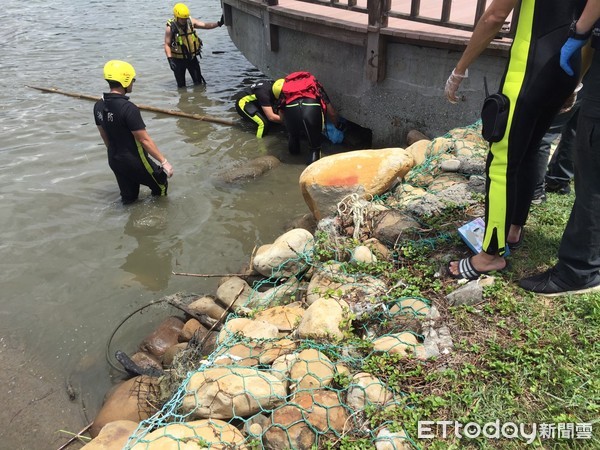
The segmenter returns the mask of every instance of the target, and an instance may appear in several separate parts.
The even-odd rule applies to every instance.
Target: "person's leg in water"
[[[296,155],[300,154],[301,150],[300,139],[300,135],[294,135],[290,133],[288,139],[288,150],[290,154]]]
[[[195,85],[196,84],[207,84],[202,74],[198,58],[197,56],[188,61],[187,67],[190,74]]]
[[[129,185],[136,188],[132,191],[135,195],[136,200],[138,198],[140,185],[147,186],[151,191],[152,196],[166,196],[168,188],[168,178],[166,172],[157,164],[142,152],[138,157],[128,156],[122,165],[121,170]]]
[[[128,164],[113,158],[109,158],[109,165],[113,172],[120,190],[121,202],[125,205],[133,203],[138,199],[139,193],[140,185],[135,179],[130,176],[130,168]]]
[[[186,87],[186,77],[187,63],[185,59],[175,58],[172,60],[175,61],[176,68],[173,72],[177,83],[178,88]]]
[[[309,153],[307,163],[309,165],[320,159],[321,155],[322,129],[323,131],[324,117],[320,103],[314,100],[310,99],[301,103],[302,119],[304,130],[308,138],[309,144]]]
[[[285,106],[283,115],[284,123],[288,133],[288,150],[291,154],[295,155],[300,153],[300,140],[301,136],[304,131],[304,127],[302,119],[302,112],[298,101],[293,102]]]
[[[258,103],[254,94],[249,94],[239,99],[235,104],[236,110],[240,116],[247,120],[254,122],[257,126],[256,137],[261,138],[268,133],[270,123],[262,111],[262,109]]]

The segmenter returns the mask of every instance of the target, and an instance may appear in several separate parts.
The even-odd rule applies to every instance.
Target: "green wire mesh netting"
[[[489,149],[489,144],[481,137],[481,120],[479,120],[472,125],[452,130],[444,135],[429,141],[426,145],[425,158],[423,162],[412,168],[407,176],[402,188],[411,188],[415,187],[424,189],[435,192],[436,186],[431,185],[435,178],[442,173],[441,162],[445,159],[451,158],[472,159],[480,162],[484,161],[486,155]],[[468,164],[462,164],[460,175],[467,176],[473,174]]]
[[[127,443],[126,449],[294,449],[333,448],[348,437],[364,446],[351,448],[403,449],[419,448],[415,437],[407,434],[398,418],[408,416],[393,412],[411,408],[410,394],[403,390],[403,370],[420,364],[427,365],[429,355],[422,329],[433,323],[431,302],[424,297],[399,295],[404,281],[364,270],[361,264],[352,263],[345,246],[337,242],[350,239],[328,231],[328,246],[321,242],[295,254],[272,271],[272,276],[255,281],[243,303],[235,305],[218,335],[214,349],[208,355],[203,349],[204,342],[192,339],[160,380],[160,390],[146,402],[161,407],[140,424]],[[440,162],[449,155],[481,161],[488,149],[479,132],[480,122],[452,132],[427,143],[422,163],[411,170],[405,181],[387,194],[368,201],[352,198],[338,204],[338,214],[353,223],[352,239],[355,246],[361,243],[368,219],[366,204],[386,204],[390,197],[414,188],[429,189],[434,178],[441,173]],[[302,313],[294,314],[294,308],[302,309],[305,315],[316,303],[316,298],[329,306],[311,318],[318,328],[337,315],[339,328],[310,335],[301,330]],[[263,320],[261,314],[277,307],[287,307],[286,326]],[[430,232],[427,238],[414,237],[413,245],[434,246],[448,235],[432,236]],[[327,280],[317,289],[306,281],[319,278]],[[394,252],[398,242],[384,242]]]
[[[410,297],[393,299],[384,293],[379,304],[355,291],[364,286],[366,275],[346,273],[339,281],[341,289],[320,295],[335,297],[354,304],[352,319],[348,316],[345,339],[312,339],[295,337],[291,334],[262,339],[247,336],[226,326],[237,320],[252,320],[232,312],[220,334],[215,350],[207,357],[202,357],[202,343],[191,341],[161,383],[178,386],[159,411],[141,423],[128,442],[126,449],[251,448],[318,448],[323,439],[330,441],[349,435],[375,442],[389,442],[392,448],[403,448],[404,443],[412,442],[392,420],[372,424],[366,412],[404,406],[403,393],[390,387],[384,371],[379,378],[368,375],[370,361],[380,353],[369,342],[375,339],[388,341],[385,348],[406,356],[417,353],[422,336],[407,328],[429,311],[429,302],[423,298]],[[298,264],[302,267],[313,267],[313,253],[300,253],[296,261],[285,261],[282,266]],[[256,284],[246,304],[253,304],[264,286],[275,284],[278,279],[268,279]],[[287,298],[294,300],[307,293],[299,290]]]

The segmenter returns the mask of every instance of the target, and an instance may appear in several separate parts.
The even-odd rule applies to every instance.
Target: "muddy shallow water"
[[[172,271],[202,273],[232,273],[247,261],[254,246],[270,242],[281,233],[287,220],[307,212],[296,182],[305,166],[301,157],[288,157],[284,132],[275,133],[259,140],[244,126],[230,126],[141,111],[149,133],[175,168],[167,199],[151,199],[145,190],[139,203],[126,208],[120,204],[116,182],[106,162],[106,152],[92,118],[92,101],[39,92],[26,85],[50,87],[99,97],[106,88],[101,69],[108,59],[125,59],[135,66],[138,78],[131,98],[135,103],[240,121],[231,100],[241,89],[262,76],[233,46],[225,28],[199,31],[204,43],[202,69],[208,85],[179,90],[165,60],[162,42],[171,5],[154,0],[139,2],[90,1],[86,6],[72,0],[18,2],[9,0],[3,3],[4,15],[0,61],[0,209],[1,241],[0,358],[5,377],[16,382],[1,396],[8,422],[35,423],[24,419],[26,414],[41,416],[43,402],[38,397],[52,398],[65,406],[44,417],[46,431],[80,426],[93,417],[117,374],[105,360],[106,346],[110,335],[126,316],[147,303],[178,291],[201,293],[213,292],[217,281],[171,275]],[[284,163],[255,181],[234,186],[214,181],[217,172],[266,154],[277,156]],[[110,351],[137,343],[167,310],[163,309],[133,315],[118,331]],[[27,448],[27,442],[47,442],[41,435],[29,437],[3,426],[3,447]],[[193,17],[215,22],[221,14],[218,1],[205,5],[190,5]],[[67,385],[78,391],[76,401],[68,402]],[[40,382],[39,389],[27,379],[33,372]]]

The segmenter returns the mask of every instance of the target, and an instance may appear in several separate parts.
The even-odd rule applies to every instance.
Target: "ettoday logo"
[[[418,439],[446,439],[452,435],[459,439],[475,439],[483,436],[489,439],[521,439],[530,445],[536,438],[545,439],[592,439],[592,423],[586,423],[539,423],[517,423],[511,422],[501,423],[499,419],[492,422],[488,422],[482,425],[474,422],[464,424],[456,421],[418,421]]]

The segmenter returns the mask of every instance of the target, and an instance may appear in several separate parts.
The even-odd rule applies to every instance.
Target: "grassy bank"
[[[425,363],[391,356],[372,356],[365,362],[364,369],[386,381],[391,389],[402,394],[406,408],[369,411],[373,424],[391,419],[399,428],[404,428],[418,448],[437,449],[476,449],[567,448],[600,449],[600,339],[600,294],[547,298],[530,294],[517,287],[516,280],[545,269],[555,264],[558,246],[574,197],[549,194],[547,203],[533,207],[525,232],[524,245],[512,254],[510,270],[497,277],[496,282],[484,291],[484,301],[475,306],[445,307],[444,296],[458,286],[442,269],[449,260],[470,254],[456,235],[456,227],[471,219],[468,211],[453,208],[444,215],[424,224],[431,234],[400,244],[397,266],[379,264],[376,275],[392,278],[397,277],[409,282],[393,294],[398,295],[419,295],[429,299],[438,306],[451,330],[456,349],[451,353]],[[453,426],[447,427],[448,436],[443,439],[441,427],[433,428],[434,439],[418,439],[418,421],[444,421],[482,424],[491,422],[525,424],[528,433],[533,423],[542,428],[547,423],[549,439],[536,438],[528,446],[524,439],[457,438]],[[367,443],[347,436],[336,446],[347,449],[373,448]],[[577,425],[590,423],[595,429],[590,433]]]

